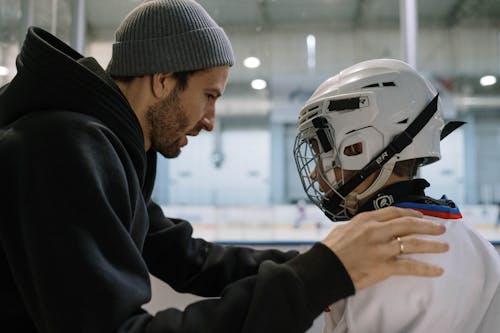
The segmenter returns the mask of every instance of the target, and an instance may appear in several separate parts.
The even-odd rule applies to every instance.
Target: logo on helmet
[[[379,209],[390,206],[394,203],[394,199],[392,195],[382,195],[375,199],[373,202],[375,209]]]
[[[376,163],[379,164],[381,164],[388,156],[388,154],[386,150],[381,156],[376,159]]]

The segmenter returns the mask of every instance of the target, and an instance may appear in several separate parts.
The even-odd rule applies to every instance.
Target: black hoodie
[[[156,151],[145,152],[141,127],[127,100],[103,69],[91,58],[85,58],[46,31],[31,27],[17,60],[18,73],[10,83],[0,89],[0,182],[1,186],[0,219],[0,330],[9,327],[15,332],[219,332],[304,332],[328,304],[354,293],[352,282],[338,258],[320,242],[303,254],[262,251],[233,247],[223,247],[192,237],[192,227],[187,221],[165,218],[160,207],[150,200],[155,175]],[[182,311],[167,309],[152,316],[141,308],[151,297],[149,274],[156,276],[177,290],[211,298],[194,303]]]

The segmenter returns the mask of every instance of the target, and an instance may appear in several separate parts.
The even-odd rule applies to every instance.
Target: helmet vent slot
[[[407,117],[406,119],[404,119],[398,122],[398,124],[407,124],[409,120]]]
[[[363,89],[366,88],[380,87],[380,84],[378,83],[373,83],[375,84],[370,84],[363,87]]]
[[[396,85],[395,83],[391,81],[392,82],[383,82],[383,86],[385,87],[392,86],[396,86]]]
[[[318,112],[316,111],[317,112],[309,113],[307,114],[305,120],[308,120],[316,116],[317,116]]]

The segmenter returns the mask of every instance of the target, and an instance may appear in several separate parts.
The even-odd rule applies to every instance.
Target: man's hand
[[[423,219],[421,213],[413,210],[394,207],[388,207],[379,210],[361,213],[357,215],[348,223],[335,227],[322,242],[332,250],[343,263],[351,278],[357,291],[383,280],[393,275],[439,276],[443,273],[443,269],[432,265],[406,258],[399,258],[399,254],[424,253],[433,253],[446,252],[449,248],[447,243],[434,240],[418,238],[411,234],[421,234],[438,235],[445,232],[445,227],[428,220]]]

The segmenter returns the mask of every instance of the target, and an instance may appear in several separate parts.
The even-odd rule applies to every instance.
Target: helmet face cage
[[[324,195],[321,191],[318,179],[311,177],[311,173],[315,170],[316,166],[319,161],[318,155],[313,150],[310,144],[298,136],[296,138],[293,151],[296,165],[302,185],[307,195],[312,202],[319,207],[322,208],[321,203]]]
[[[334,130],[330,124],[326,124],[328,125],[321,129],[322,133],[321,138],[313,128],[309,128],[298,134],[295,141],[293,150],[295,161],[301,182],[306,193],[309,199],[325,213],[328,217],[334,221],[348,220],[350,217],[343,203],[345,199],[337,190],[344,182],[344,178],[342,169],[338,169],[341,175],[338,180],[332,166],[341,166],[337,157],[337,152],[334,140]],[[332,199],[335,197],[341,204],[337,207],[332,207]],[[315,173],[315,177],[311,176]],[[321,143],[322,139],[324,144]]]

